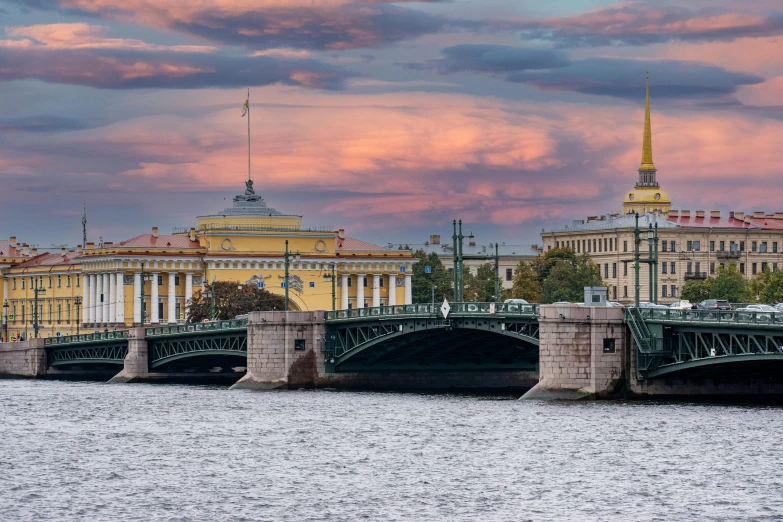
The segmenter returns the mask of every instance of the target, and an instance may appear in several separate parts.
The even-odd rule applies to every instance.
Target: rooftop
[[[542,233],[554,233],[605,230],[609,230],[623,228],[635,228],[635,214],[625,214],[623,215],[616,215],[589,217],[586,221],[580,220],[573,221],[571,225],[567,225],[561,229],[555,229],[547,231],[542,231]],[[659,229],[664,228],[678,228],[679,225],[667,219],[665,216],[650,212],[648,213],[639,215],[639,228],[648,228],[651,224],[653,227],[657,224]]]
[[[133,238],[123,241],[116,245],[105,245],[105,248],[117,246],[128,248],[157,248],[198,249],[202,248],[198,241],[191,241],[188,236],[176,235],[165,235],[143,234]]]
[[[335,252],[359,251],[361,252],[372,251],[376,251],[387,252],[391,249],[350,237],[338,237],[335,238]]]
[[[46,253],[38,255],[18,265],[19,268],[28,268],[48,266],[74,265],[79,264],[82,252],[72,251],[64,253]]]

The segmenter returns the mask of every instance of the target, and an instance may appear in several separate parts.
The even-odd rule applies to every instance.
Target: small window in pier
[[[605,338],[603,344],[603,352],[606,353],[615,353],[615,339],[609,338]]]
[[[297,350],[303,351],[306,349],[305,344],[305,339],[296,339],[294,342],[294,349]]]

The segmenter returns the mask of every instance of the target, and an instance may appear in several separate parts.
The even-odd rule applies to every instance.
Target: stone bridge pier
[[[46,351],[44,345],[44,339],[39,338],[26,341],[0,343],[0,376],[4,375],[26,377],[37,377],[45,375],[47,371],[47,362]]]
[[[146,339],[146,330],[142,326],[128,329],[128,353],[124,361],[124,366],[122,371],[112,378],[109,382],[114,383],[125,383],[144,380],[149,377],[149,356],[148,343]]]

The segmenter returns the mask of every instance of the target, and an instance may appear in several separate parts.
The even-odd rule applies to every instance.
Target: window
[[[762,262],[761,265],[761,271],[762,273],[767,271],[768,263],[766,262]]]
[[[605,252],[608,251],[608,240],[606,237],[604,240],[604,250]]]
[[[752,275],[756,275],[757,273],[757,263],[752,263]]]
[[[613,299],[617,300],[617,287],[615,286],[613,286]]]
[[[777,271],[778,263],[773,263],[772,266],[772,270],[773,272]]]
[[[581,249],[582,241],[576,241],[577,251],[579,253],[581,253]]]
[[[686,246],[687,251],[692,251],[693,247],[693,242],[691,241],[687,241]]]
[[[592,242],[592,252],[597,252],[597,239],[593,239]]]
[[[674,252],[676,251],[676,242],[675,240],[671,240],[671,251]]]
[[[710,241],[709,245],[711,253],[715,251],[715,243],[714,241]]]
[[[609,275],[609,265],[607,262],[604,266],[604,278],[607,279],[608,279]]]
[[[698,274],[700,273],[700,262],[695,262],[695,273]]]
[[[692,272],[692,262],[687,262],[686,265],[686,274],[691,274]]]
[[[667,294],[667,285],[662,285],[662,297],[668,297]]]
[[[15,278],[11,281],[13,281],[13,290],[16,290],[17,288],[16,278]]]
[[[623,251],[626,252],[628,251],[628,244],[627,240],[624,240],[623,243]]]
[[[560,243],[561,242],[557,241],[556,242],[555,248],[559,248],[560,247]]]
[[[71,306],[69,301],[66,305],[66,320],[69,324],[71,321]]]
[[[158,275],[157,278],[157,282],[158,286],[162,286],[163,284],[163,277],[162,275]]]
[[[615,340],[611,338],[604,338],[603,343],[603,352],[606,353],[615,353]]]
[[[752,241],[751,244],[751,250],[752,252],[756,252],[757,250],[757,243],[756,241]]]
[[[57,305],[57,319],[58,323],[62,321],[62,312],[61,305],[59,302]]]
[[[740,247],[740,252],[744,252],[745,250],[745,243],[744,241],[740,241],[739,243]]]
[[[720,251],[724,251],[725,249],[725,241],[720,241],[719,245],[720,245],[719,249]]]
[[[715,272],[715,262],[710,262],[710,274],[714,274]]]
[[[767,251],[767,242],[765,241],[763,242],[761,242],[759,251],[763,253],[766,253]]]
[[[662,274],[667,274],[667,264],[668,263],[664,262],[661,264]]]
[[[670,273],[672,274],[676,274],[676,264],[675,262],[671,262],[670,265]]]
[[[625,286],[623,288],[623,297],[628,297],[628,288],[629,287]]]
[[[617,278],[617,263],[613,263],[612,266],[612,276],[613,278]],[[616,294],[616,289],[615,292]]]
[[[668,241],[666,240],[662,240],[661,245],[661,250],[662,252],[666,252],[667,251]]]
[[[513,277],[513,270],[514,269],[508,268],[506,270],[506,281],[512,281]]]
[[[80,277],[78,276],[76,276],[76,287],[79,287],[80,285]]]
[[[624,276],[627,276],[628,274],[628,264],[626,261],[624,264],[623,262],[624,270]]]
[[[48,288],[52,289],[52,278],[50,277],[48,277]]]
[[[367,277],[363,277],[363,285],[364,287],[368,287],[368,279]]]
[[[773,253],[777,253],[778,251],[778,244],[777,242],[773,242],[772,245],[772,249]]]
[[[725,268],[725,264],[724,263],[720,263],[719,267],[721,271],[722,270]]]
[[[70,288],[71,286],[71,276],[67,276],[66,281],[66,287]],[[78,277],[77,278],[78,280]]]
[[[744,275],[745,273],[745,263],[740,263],[740,273]]]
[[[380,287],[383,288],[384,286],[384,278],[382,277],[380,277],[379,280]]]
[[[62,276],[58,275],[57,280],[57,288],[61,288],[61,277]]]
[[[613,238],[610,238],[609,241],[609,250],[612,251],[614,250]]]
[[[694,241],[693,244],[693,250],[696,251],[700,251],[700,241]]]
[[[175,275],[175,286],[180,286],[180,277],[179,275]]]
[[[737,250],[737,246],[735,242],[730,240],[729,249],[731,252],[735,252]]]
[[[348,287],[352,287],[352,278],[350,277],[347,278]]]
[[[24,278],[21,278],[21,289],[24,290],[25,288],[25,282]]]
[[[676,285],[671,285],[671,297],[678,297],[678,290]]]

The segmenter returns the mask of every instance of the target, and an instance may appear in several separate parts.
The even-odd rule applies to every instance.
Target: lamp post
[[[33,317],[34,321],[34,338],[38,338],[39,330],[38,297],[41,294],[46,295],[46,290],[42,286],[38,286],[33,289],[34,293],[34,313]]]
[[[500,297],[499,280],[500,282],[499,273],[499,260],[498,245],[496,241],[495,246],[495,259],[494,257],[495,263],[495,301],[500,301]]]
[[[639,215],[637,211],[635,214],[634,243],[634,260],[635,282],[635,305],[638,310],[640,303],[639,291],[640,293],[640,273],[639,275],[640,265],[639,253],[641,238],[640,240],[639,221]]]
[[[453,279],[454,293],[453,298],[454,302],[459,302],[458,295],[458,270],[459,272],[458,263],[458,255],[457,240],[458,240],[456,224],[457,225],[456,220],[453,220],[453,237],[452,235],[453,243]]]
[[[284,257],[285,275],[284,279],[285,293],[285,311],[289,311],[289,272],[290,258],[293,256],[296,261],[298,261],[302,258],[298,251],[294,254],[290,254],[288,247],[289,242],[290,241],[286,240],[285,245],[285,253]]]
[[[3,306],[3,341],[8,343],[8,322],[7,324],[8,318],[8,311],[9,305],[7,300],[5,300]]]
[[[463,301],[464,288],[463,259],[463,244],[464,236],[462,233],[462,221],[461,218],[458,222],[458,243],[459,247],[458,256],[458,263],[459,269],[458,273],[459,285],[459,302]]]
[[[80,309],[82,304],[82,300],[81,296],[76,296],[74,301],[76,308],[77,321],[76,324],[76,335],[78,336],[80,332]]]
[[[335,279],[336,275],[335,276],[336,263],[332,262],[331,267],[332,271],[331,276],[332,302],[332,311],[336,311],[336,283]]]
[[[648,280],[650,287],[650,291],[648,296],[651,303],[655,303],[656,301],[655,291],[656,287],[654,280],[653,247],[654,234],[651,222],[648,227],[647,235],[648,249],[648,268],[649,276]]]
[[[140,299],[140,327],[144,327],[146,314],[145,311],[145,303],[144,299],[145,295],[145,283],[144,264],[142,261],[141,266],[141,271],[140,278],[141,282]]]
[[[432,302],[433,312],[435,309],[435,291],[437,287],[434,284],[431,288],[432,294]]]

